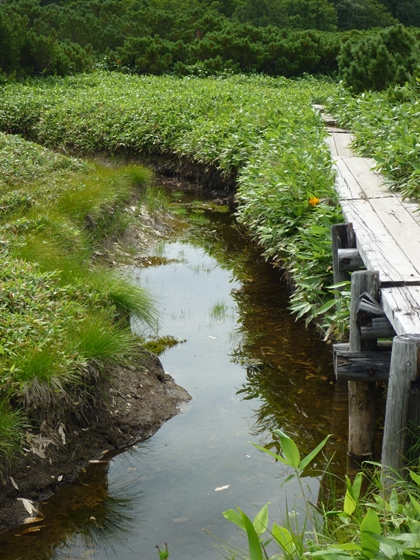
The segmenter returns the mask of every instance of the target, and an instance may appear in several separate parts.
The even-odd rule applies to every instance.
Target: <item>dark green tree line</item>
[[[305,73],[333,73],[338,71],[337,57],[343,44],[358,37],[359,30],[376,35],[370,28],[392,26],[403,16],[407,22],[416,20],[418,12],[415,8],[420,0],[403,0],[397,3],[392,0],[3,0],[0,4],[0,73],[7,76],[62,75],[88,70],[97,66],[127,72],[160,74],[164,73],[199,74],[225,71],[246,72],[261,72],[271,75],[295,76]]]

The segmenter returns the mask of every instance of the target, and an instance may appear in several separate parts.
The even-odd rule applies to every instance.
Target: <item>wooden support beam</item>
[[[393,338],[396,334],[394,329],[392,325],[386,317],[377,317],[372,319],[371,325],[361,326],[361,336],[362,340],[369,340],[381,338]]]
[[[352,271],[359,270],[364,267],[364,263],[357,248],[338,248],[338,267],[340,271]]]
[[[404,466],[404,462],[408,408],[412,383],[420,376],[420,334],[404,334],[394,338],[387,398],[385,424],[383,440],[382,455],[383,474],[385,482],[392,478],[394,471],[400,472]]]
[[[347,249],[356,248],[355,236],[352,224],[336,224],[331,227],[332,257],[333,255],[333,266],[334,284],[350,280],[350,275],[346,270],[340,269],[339,258],[338,253],[339,249]]]
[[[386,316],[382,307],[378,301],[366,292],[359,297],[358,312],[359,321],[365,323],[360,325],[360,333],[362,340],[372,340],[380,338],[385,338],[394,337],[396,334],[392,325]]]
[[[337,380],[359,381],[370,382],[375,382],[388,381],[390,368],[391,354],[391,350],[385,351],[374,351],[354,352],[344,350],[340,351],[334,351],[334,369]]]
[[[348,451],[349,455],[360,458],[365,458],[372,455],[376,420],[375,415],[376,398],[375,391],[375,382],[348,381],[349,395],[349,432]],[[379,300],[379,273],[375,271],[355,271],[352,275],[351,291],[350,334],[349,347],[351,352],[356,352],[376,350],[376,340],[362,340],[359,327],[364,324],[364,317],[360,317],[358,312],[361,297],[365,292],[375,300]]]

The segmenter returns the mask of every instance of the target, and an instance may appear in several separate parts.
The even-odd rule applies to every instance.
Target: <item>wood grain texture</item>
[[[412,201],[403,201],[401,196],[391,191],[379,173],[373,170],[375,163],[372,159],[356,157],[350,149],[351,135],[332,133],[328,142],[335,160],[336,175],[336,188],[346,220],[352,223],[356,236],[356,246],[367,270],[375,270],[379,272],[381,281],[390,284],[396,283],[400,286],[381,289],[382,305],[387,316],[397,334],[420,333],[420,287],[409,283],[420,283],[420,218],[419,205]]]
[[[375,430],[375,406],[376,400],[375,382],[354,381],[350,380],[348,384],[349,408],[349,428],[348,451],[349,455],[360,458],[372,456],[373,451],[373,445]],[[349,350],[356,353],[369,350],[376,350],[377,346],[376,340],[362,340],[358,322],[359,299],[365,292],[377,300],[379,293],[379,274],[375,271],[357,271],[352,274],[351,287],[350,326]]]
[[[388,389],[382,455],[382,462],[385,472],[385,476],[392,476],[392,471],[400,471],[404,465],[406,430],[408,406],[411,389],[411,383],[416,380],[418,367],[418,355],[420,348],[420,335],[405,334],[394,338],[390,369],[390,375]]]

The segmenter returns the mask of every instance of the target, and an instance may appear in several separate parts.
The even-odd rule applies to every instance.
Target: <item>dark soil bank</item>
[[[98,462],[111,451],[120,449],[151,437],[163,423],[179,412],[179,403],[190,400],[190,395],[175,383],[169,374],[165,373],[159,360],[155,355],[139,348],[137,356],[133,357],[127,366],[114,368],[109,372],[106,382],[100,382],[89,406],[85,404],[76,418],[74,413],[57,426],[51,426],[46,421],[41,424],[39,433],[28,432],[25,453],[19,466],[0,488],[0,529],[21,524],[26,518],[36,516],[37,503],[53,494],[60,485],[73,479],[82,468],[91,462]],[[35,509],[30,513],[32,504]]]

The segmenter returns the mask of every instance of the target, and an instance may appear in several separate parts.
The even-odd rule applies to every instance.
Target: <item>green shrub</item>
[[[338,59],[339,70],[342,75],[345,86],[357,93],[369,90],[381,91],[394,84],[403,84],[417,68],[420,60],[418,42],[413,34],[402,25],[397,25],[372,34],[364,35],[356,41],[347,41],[342,47]]]

